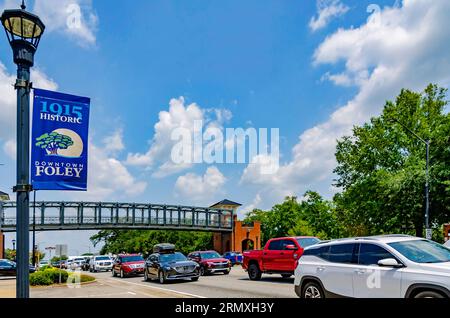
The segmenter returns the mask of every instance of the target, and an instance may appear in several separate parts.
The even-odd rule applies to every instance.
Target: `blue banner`
[[[87,191],[88,154],[88,135],[90,102],[89,98],[76,96],[39,89],[34,89],[34,98],[31,149],[31,179],[34,190],[54,190]]]

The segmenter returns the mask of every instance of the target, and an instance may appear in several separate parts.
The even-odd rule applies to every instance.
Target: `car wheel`
[[[293,275],[290,274],[281,274],[282,278],[289,278]]]
[[[93,271],[92,268],[89,268],[89,272],[92,272]]]
[[[432,291],[423,291],[425,292],[421,292],[414,296],[416,297],[413,298],[444,298],[444,296],[439,293]]]
[[[199,279],[199,277],[193,277],[192,276],[191,281],[198,281]]]
[[[162,271],[159,271],[158,275],[159,283],[161,284],[165,284],[166,280],[165,275]]]
[[[200,276],[205,276],[205,270],[203,266],[201,267],[200,268],[199,272]]]
[[[224,275],[228,275],[229,274],[231,270],[229,269],[224,272],[223,273]]]
[[[307,298],[305,299],[312,298],[325,298],[322,289],[317,282],[308,282],[304,287],[302,291],[302,298]]]
[[[149,281],[149,279],[148,275],[147,270],[144,270],[144,279],[145,281]]]
[[[121,269],[120,272],[120,278],[124,278],[125,276],[124,271],[123,273],[123,269]]]
[[[113,269],[112,271],[112,277],[116,277],[117,276],[115,271]]]
[[[262,273],[257,264],[251,264],[248,269],[248,275],[251,281],[252,280],[260,280],[262,275]]]

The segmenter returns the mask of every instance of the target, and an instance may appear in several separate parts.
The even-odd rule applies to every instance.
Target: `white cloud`
[[[244,216],[249,212],[253,211],[255,209],[260,208],[259,204],[260,205],[262,201],[262,198],[260,193],[257,193],[255,197],[251,203],[241,208],[239,212],[239,216]]]
[[[360,90],[355,97],[332,114],[327,121],[307,130],[300,135],[299,141],[292,150],[292,160],[281,166],[276,175],[260,175],[257,170],[248,165],[242,176],[242,183],[255,184],[265,189],[265,194],[278,193],[279,198],[294,193],[300,194],[310,188],[328,189],[333,178],[332,171],[336,165],[334,154],[337,139],[351,133],[352,125],[359,125],[381,112],[386,100],[395,98],[403,87],[418,91],[422,90],[431,82],[446,86],[450,85],[450,58],[448,54],[450,47],[450,21],[447,16],[450,11],[450,0],[405,0],[402,7],[384,8],[376,20],[372,19],[358,28],[342,29],[327,37],[314,54],[314,64],[334,64],[343,61],[345,66],[341,74],[353,79],[359,78],[351,82]],[[366,78],[360,77],[361,73],[367,73]]]
[[[8,72],[3,64],[0,61],[0,108],[1,112],[0,121],[0,142],[4,142],[3,149],[9,157],[15,158],[15,147],[11,147],[16,143],[16,117],[17,107],[16,92],[13,86],[16,80],[16,76]],[[44,73],[35,67],[31,72],[31,79],[34,87],[51,90],[57,90],[58,85]],[[30,97],[30,102],[33,100]]]
[[[84,193],[76,193],[78,199],[117,201],[121,199],[140,195],[144,192],[147,186],[146,182],[136,180],[124,165],[124,164],[109,153],[108,144],[104,147],[99,147],[95,145],[90,140],[89,153],[88,188],[88,191]]]
[[[98,17],[93,8],[91,0],[35,0],[34,11],[41,18],[46,26],[46,31],[51,32],[61,32],[64,34],[77,41],[77,43],[83,46],[90,45],[95,45],[96,41],[96,34],[98,23]]]
[[[125,149],[125,147],[123,141],[123,129],[119,128],[110,135],[105,137],[103,140],[104,147],[105,151],[109,152],[110,153],[114,153],[119,152]]]
[[[318,17],[312,17],[310,21],[309,26],[312,31],[316,31],[323,28],[327,26],[332,19],[343,15],[350,9],[339,0],[317,0],[317,5]]]
[[[122,163],[113,156],[116,152],[122,150],[124,146],[122,140],[122,131],[119,129],[110,136],[103,139],[104,147],[98,147],[90,143],[88,183],[89,191],[85,193],[76,193],[77,196],[89,199],[102,200],[107,199],[114,200],[118,197],[133,196],[141,194],[145,189],[147,185],[145,182],[137,181]],[[11,159],[16,160],[16,92],[12,85],[15,81],[15,75],[9,74],[3,64],[0,63],[0,108],[1,112],[0,121],[0,139],[3,143],[2,149]],[[31,78],[34,87],[51,90],[57,90],[58,85],[44,73],[38,69],[32,69]]]
[[[178,142],[171,139],[172,132],[176,129],[181,128],[187,129],[193,135],[195,121],[203,121],[203,132],[209,127],[215,127],[221,129],[224,123],[231,119],[232,115],[230,111],[225,109],[203,109],[195,103],[186,104],[184,97],[170,99],[168,111],[161,111],[159,114],[159,120],[154,126],[154,135],[150,143],[149,149],[144,153],[128,153],[127,164],[131,165],[144,167],[148,169],[152,169],[157,166],[153,176],[159,178],[178,173],[186,169],[190,168],[193,164],[177,164],[171,161],[171,155],[172,147]],[[197,150],[201,153],[200,145],[198,145]]]
[[[15,140],[11,139],[4,143],[3,149],[4,151],[10,158],[15,160],[16,158],[17,150],[17,146]]]
[[[192,173],[188,173],[177,178],[175,185],[175,190],[176,194],[189,199],[191,202],[198,203],[210,202],[214,196],[222,192],[223,185],[225,184],[226,180],[225,176],[220,172],[218,168],[214,166],[209,166],[203,176]]]

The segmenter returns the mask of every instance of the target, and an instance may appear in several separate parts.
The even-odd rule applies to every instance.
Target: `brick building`
[[[246,250],[255,249],[261,249],[261,227],[260,222],[255,222],[251,224],[245,224],[244,222],[237,220],[237,210],[241,205],[241,204],[225,199],[211,206],[211,208],[228,209],[233,211],[233,233],[214,233],[213,239],[214,249],[220,253],[224,253],[230,251],[242,252]]]

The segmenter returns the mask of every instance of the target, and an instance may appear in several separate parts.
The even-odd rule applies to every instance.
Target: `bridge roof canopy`
[[[219,206],[223,206],[225,205],[230,206],[234,206],[238,207],[243,205],[242,204],[226,199],[225,199],[221,201],[216,203],[209,207],[214,208]]]

